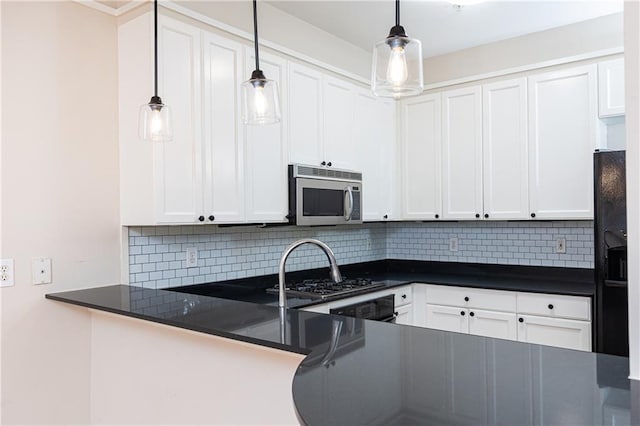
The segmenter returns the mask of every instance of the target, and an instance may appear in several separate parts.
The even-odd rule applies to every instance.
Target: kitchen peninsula
[[[628,359],[624,358],[416,327],[411,327],[292,309],[287,310],[285,341],[281,340],[279,310],[273,303],[253,303],[167,290],[146,289],[132,286],[110,286],[47,295],[50,299],[202,333],[299,354],[306,355],[298,367],[292,380],[292,396],[299,421],[305,424],[405,424],[429,423],[446,424],[612,424],[636,424],[639,419],[632,417],[633,402],[639,400],[628,378]],[[391,286],[403,284],[396,280]]]

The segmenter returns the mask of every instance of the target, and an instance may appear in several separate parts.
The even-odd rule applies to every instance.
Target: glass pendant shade
[[[144,140],[152,141],[156,142],[171,141],[173,137],[173,133],[171,123],[171,112],[169,107],[163,104],[159,97],[154,96],[149,103],[141,106],[139,112],[139,137]]]
[[[423,90],[423,77],[422,46],[419,40],[409,38],[403,35],[391,35],[384,40],[376,44],[373,52],[372,75],[372,90],[376,96],[398,98],[408,96],[419,95]]]
[[[242,84],[242,119],[244,124],[255,125],[259,125],[274,124],[279,122],[281,117],[280,111],[277,82],[272,80],[266,79],[259,70],[252,73],[252,78]]]

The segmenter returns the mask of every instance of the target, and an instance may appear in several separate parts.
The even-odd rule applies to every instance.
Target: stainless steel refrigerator
[[[594,155],[594,213],[595,275],[596,285],[595,308],[595,319],[596,323],[595,338],[597,352],[617,355],[628,356],[627,246],[626,205],[625,151],[596,151]]]

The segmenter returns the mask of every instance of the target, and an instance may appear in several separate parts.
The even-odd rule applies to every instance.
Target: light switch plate
[[[8,287],[14,285],[14,264],[13,259],[0,259],[0,287]]]
[[[32,261],[32,278],[33,284],[37,285],[44,284],[49,284],[52,282],[51,259],[49,258],[33,258]]]

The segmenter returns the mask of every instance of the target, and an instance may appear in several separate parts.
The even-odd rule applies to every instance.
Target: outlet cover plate
[[[566,253],[566,239],[564,238],[558,238],[556,241],[556,245],[555,252],[559,254],[563,254]]]
[[[459,243],[458,239],[457,237],[453,237],[449,239],[449,251],[456,252],[458,251]]]
[[[193,267],[197,267],[198,265],[198,255],[197,248],[193,247],[189,248],[187,248],[186,251],[185,266],[188,268]]]
[[[32,261],[32,281],[34,285],[49,284],[52,282],[52,263],[50,258],[33,258]]]
[[[14,286],[14,263],[13,259],[0,259],[0,287],[5,287]]]

